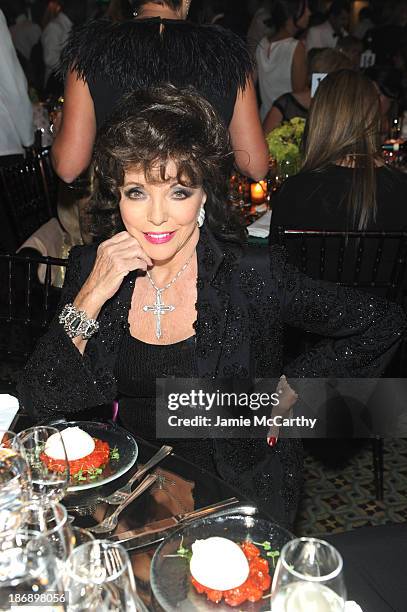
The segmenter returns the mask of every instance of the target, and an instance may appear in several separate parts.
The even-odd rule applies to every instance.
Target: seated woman
[[[280,377],[283,369],[283,326],[285,322],[330,337],[320,346],[286,367],[286,376],[366,376],[379,374],[395,349],[407,323],[398,307],[353,291],[313,281],[287,265],[278,246],[270,252],[245,245],[245,234],[231,216],[226,192],[232,157],[229,141],[221,121],[207,101],[192,90],[178,90],[169,86],[132,94],[100,131],[95,148],[96,189],[94,196],[96,244],[72,248],[59,312],[27,365],[19,390],[21,403],[37,420],[72,414],[76,411],[99,406],[121,396],[120,416],[123,425],[140,436],[155,437],[155,378],[170,377],[213,379],[224,378],[246,386],[252,377]],[[181,440],[175,450],[211,469],[265,507],[282,523],[292,525],[300,493],[301,473],[301,446],[298,440],[284,439],[268,446],[265,434],[263,439]],[[82,324],[71,324],[67,312],[82,312]],[[165,304],[168,311],[160,317],[150,305]]]
[[[304,153],[304,163],[300,173],[286,180],[273,202],[273,212],[271,226],[271,242],[277,242],[277,228],[281,226],[291,229],[335,230],[399,231],[407,226],[407,175],[385,165],[381,155],[381,114],[379,97],[376,87],[365,75],[349,70],[343,70],[327,76],[319,87],[312,104],[305,130]],[[394,253],[389,249],[381,258],[380,277],[389,280]],[[310,255],[310,270],[319,270],[319,249]],[[345,271],[344,280],[354,272],[350,269]],[[298,261],[299,253],[292,252],[293,260]],[[326,278],[334,281],[328,269]],[[359,280],[363,282],[363,270]],[[330,256],[327,250],[326,260]],[[338,245],[332,245],[336,250]]]
[[[307,118],[310,105],[312,100],[311,95],[312,75],[315,73],[330,73],[341,69],[352,68],[350,60],[338,51],[334,49],[327,48],[325,49],[314,49],[308,55],[308,82],[305,89],[294,93],[289,92],[284,94],[275,100],[263,123],[263,130],[266,135],[276,128],[283,122],[288,121],[296,117]]]

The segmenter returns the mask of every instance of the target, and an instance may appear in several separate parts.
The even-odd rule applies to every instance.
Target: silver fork
[[[174,448],[168,445],[164,445],[155,453],[151,459],[147,461],[145,465],[140,468],[136,471],[125,485],[109,496],[105,498],[102,497],[98,500],[113,505],[118,505],[125,501],[131,493],[133,483],[138,480],[149,470],[156,465],[171,453]]]
[[[115,510],[110,516],[105,518],[102,522],[95,526],[86,528],[90,531],[96,534],[105,533],[113,531],[117,526],[120,513],[131,503],[152,485],[156,481],[158,476],[155,474],[149,474],[136,488]]]

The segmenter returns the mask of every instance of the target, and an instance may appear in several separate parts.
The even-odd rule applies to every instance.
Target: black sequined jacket
[[[276,246],[270,249],[248,247],[243,251],[218,243],[208,230],[203,230],[198,244],[197,319],[195,324],[197,369],[200,377],[273,377],[282,375],[283,328],[285,323],[326,336],[325,340],[285,368],[285,375],[303,377],[347,376],[359,377],[379,375],[392,355],[406,327],[406,318],[398,306],[349,289],[312,280],[287,264],[282,249]],[[112,401],[116,395],[114,368],[122,335],[126,328],[132,293],[136,280],[135,275],[129,274],[116,295],[105,304],[99,315],[100,330],[88,343],[83,358],[79,353],[56,318],[40,342],[28,363],[19,387],[20,399],[24,407],[42,420],[61,413],[66,414]],[[240,487],[257,500],[271,504],[273,513],[283,522],[291,523],[300,488],[300,444],[295,440],[282,440],[271,450],[263,440],[230,440],[216,446],[217,471],[228,481]],[[73,301],[92,268],[96,253],[96,246],[74,247],[71,253],[61,304]]]

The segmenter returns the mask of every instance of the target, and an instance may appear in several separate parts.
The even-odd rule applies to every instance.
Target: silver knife
[[[128,531],[118,534],[109,538],[112,541],[120,543],[128,550],[135,550],[156,544],[162,541],[175,530],[182,525],[191,521],[217,513],[222,510],[229,510],[241,503],[237,498],[231,498],[184,514],[180,514],[167,518],[153,522],[143,527]],[[250,506],[254,510],[248,514],[257,513],[256,507]]]

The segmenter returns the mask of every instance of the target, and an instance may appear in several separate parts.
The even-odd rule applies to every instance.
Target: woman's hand
[[[116,294],[124,278],[130,271],[139,270],[147,270],[148,266],[152,266],[152,261],[143,250],[137,240],[125,230],[99,245],[95,262],[91,273],[74,301],[74,305],[80,310],[84,310],[89,318],[96,318],[105,302]]]
[[[284,374],[282,375],[277,386],[276,390],[279,396],[279,404],[273,410],[271,416],[274,417],[278,416],[290,418],[292,408],[298,399],[298,395],[289,384]],[[272,425],[269,429],[267,436],[267,442],[269,446],[273,446],[277,443],[280,426]]]

